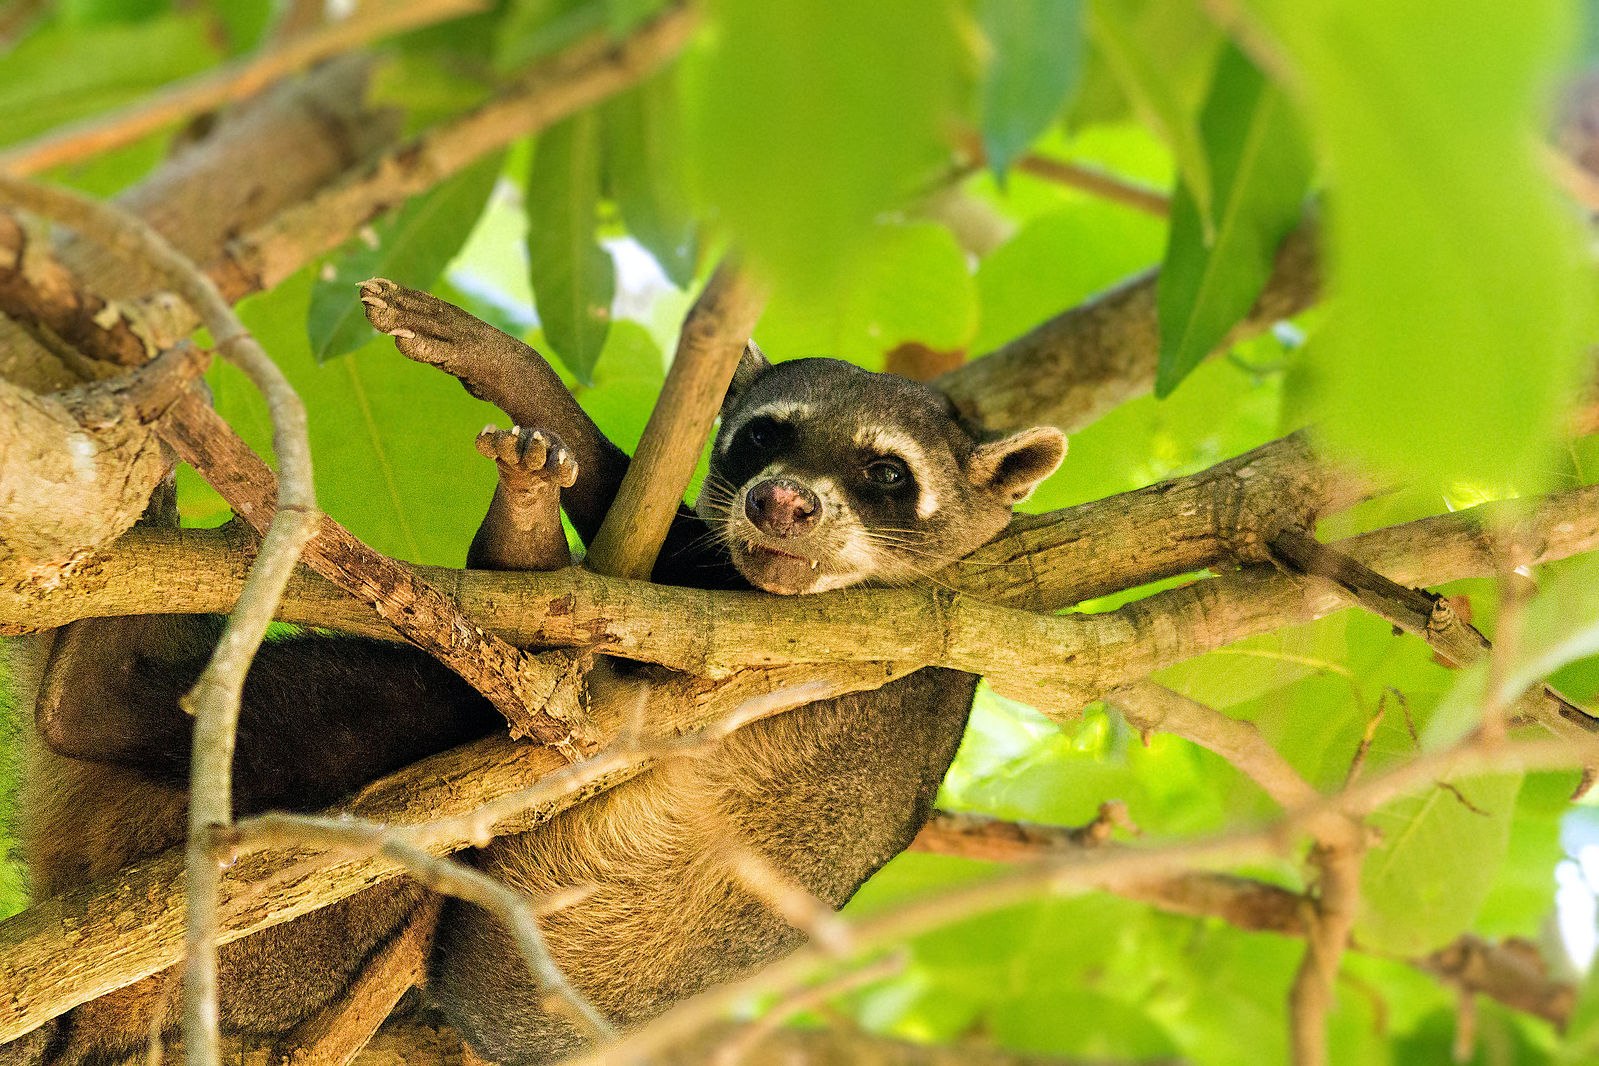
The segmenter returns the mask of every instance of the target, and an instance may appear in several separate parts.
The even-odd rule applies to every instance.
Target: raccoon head
[[[1053,427],[1039,427],[1004,436],[987,433],[963,420],[948,397],[931,387],[893,375],[866,371],[837,359],[811,358],[772,365],[752,343],[746,350],[725,401],[707,475],[695,508],[732,555],[733,565],[756,588],[783,594],[816,592],[862,583],[905,584],[973,551],[1006,527],[1013,506],[1059,466],[1065,452],[1065,437]]]

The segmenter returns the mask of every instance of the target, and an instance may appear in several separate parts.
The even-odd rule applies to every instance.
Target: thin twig
[[[0,197],[66,225],[121,256],[149,264],[196,310],[222,355],[237,366],[265,397],[273,427],[273,443],[281,468],[275,515],[209,664],[181,703],[195,718],[189,794],[188,911],[185,957],[185,1049],[190,1066],[216,1066],[220,1052],[217,1000],[218,900],[221,871],[208,845],[214,827],[232,823],[232,758],[244,679],[303,547],[314,533],[318,523],[305,411],[289,382],[243,326],[207,276],[142,221],[119,208],[67,192],[0,175]]]
[[[897,951],[852,970],[847,970],[831,979],[802,990],[765,1010],[759,1019],[738,1031],[717,1049],[708,1066],[741,1066],[762,1042],[766,1040],[787,1021],[799,1014],[819,1008],[835,997],[864,986],[895,976],[903,971],[909,959],[907,951]]]
[[[726,261],[719,266],[684,320],[674,360],[628,471],[600,529],[590,545],[586,565],[599,574],[648,579],[740,359],[765,303],[765,289],[738,266]]]
[[[279,46],[174,85],[119,110],[56,129],[34,141],[0,152],[0,172],[25,177],[118,148],[163,128],[251,96],[287,76],[306,69],[328,57],[354,50],[375,40],[480,10],[485,6],[484,0],[410,0],[370,5],[342,21],[293,37]]]
[[[1300,573],[1323,579],[1343,597],[1427,642],[1451,662],[1463,666],[1488,658],[1492,647],[1483,634],[1454,612],[1446,599],[1390,580],[1365,564],[1297,529],[1284,529],[1271,540],[1271,550],[1285,565]],[[1531,691],[1507,701],[1509,707],[1584,748],[1591,763],[1599,763],[1598,720],[1548,684],[1542,682]],[[1502,714],[1494,713],[1495,723],[1486,727],[1490,740],[1502,733]],[[1500,696],[1489,692],[1484,710],[1493,711]]]

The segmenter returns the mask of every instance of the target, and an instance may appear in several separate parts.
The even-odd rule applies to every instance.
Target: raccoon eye
[[[747,424],[743,431],[743,437],[749,446],[760,449],[769,447],[776,444],[779,434],[777,424],[770,419],[758,418]]]
[[[903,462],[894,457],[878,459],[867,465],[862,472],[865,479],[879,486],[889,487],[901,484],[908,479],[909,473]]]

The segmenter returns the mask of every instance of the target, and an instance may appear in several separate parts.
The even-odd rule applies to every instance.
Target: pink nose
[[[820,515],[820,504],[815,494],[798,482],[783,477],[764,481],[751,488],[746,495],[745,512],[752,523],[763,532],[778,537],[791,537],[798,536],[814,526]]]

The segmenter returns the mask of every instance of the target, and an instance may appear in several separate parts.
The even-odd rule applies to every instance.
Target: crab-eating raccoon
[[[803,936],[739,886],[724,861],[729,840],[756,852],[829,905],[840,906],[920,829],[963,733],[977,678],[928,668],[875,690],[807,705],[736,731],[704,758],[674,760],[523,835],[501,839],[474,855],[479,866],[530,894],[586,885],[583,899],[540,920],[554,960],[594,1006],[621,1026],[644,1021],[678,1000],[790,950]],[[694,587],[753,587],[786,596],[867,583],[912,583],[991,539],[1007,524],[1013,506],[1061,462],[1065,439],[1051,427],[991,435],[966,419],[933,387],[820,357],[772,365],[751,343],[730,386],[697,509],[679,511],[654,579]],[[38,897],[99,877],[182,839],[190,723],[176,701],[198,676],[219,630],[213,617],[154,616],[76,621],[15,658],[18,689],[36,692],[24,803],[25,849]],[[503,727],[483,697],[422,651],[365,640],[306,635],[271,641],[260,650],[245,687],[235,767],[236,812],[321,809],[396,768]],[[379,279],[361,289],[369,318],[410,357],[442,367],[512,418],[512,431],[484,430],[477,446],[499,466],[499,485],[467,557],[469,567],[549,570],[570,563],[557,511],[562,506],[585,541],[593,537],[628,465],[535,351],[448,304]],[[277,1036],[329,1006],[414,909],[424,892],[403,878],[222,948],[223,1027],[248,1035]],[[496,919],[468,904],[445,905],[429,963],[428,996],[483,1058],[502,1063],[541,1063],[583,1046],[579,1031],[549,1004]],[[169,971],[76,1009],[33,1038],[49,1063],[112,1063],[141,1048],[152,1028],[177,1025]],[[148,521],[173,521],[172,499],[153,501]]]

